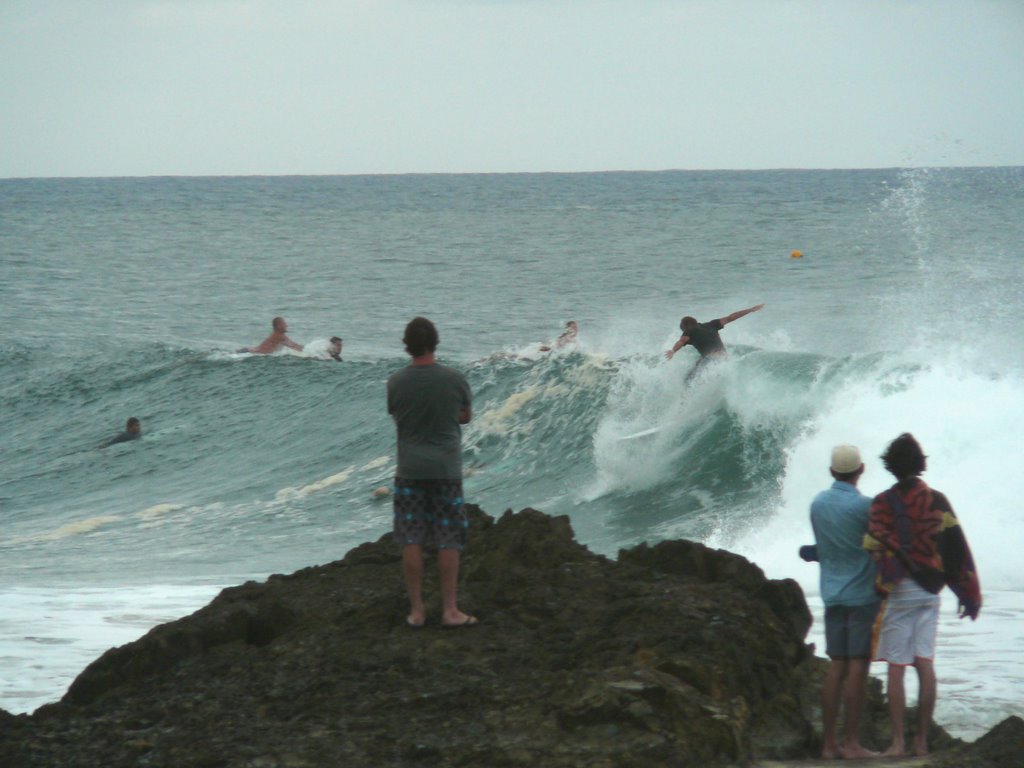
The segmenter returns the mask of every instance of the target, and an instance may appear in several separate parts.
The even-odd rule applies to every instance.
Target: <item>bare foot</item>
[[[858,743],[850,746],[843,745],[840,750],[840,754],[843,759],[852,759],[875,758],[881,755],[877,752],[869,750]]]
[[[831,748],[823,748],[821,756],[822,760],[829,760],[840,759],[840,755],[837,749]]]
[[[905,753],[903,745],[899,745],[893,744],[882,753],[882,757],[904,757]]]
[[[460,626],[465,625],[472,617],[470,615],[458,610],[452,613],[443,613],[442,618],[442,624],[446,626]]]
[[[921,757],[928,756],[929,750],[926,742],[915,740],[914,754]]]

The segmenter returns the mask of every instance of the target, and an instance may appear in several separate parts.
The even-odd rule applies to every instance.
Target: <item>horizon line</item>
[[[169,173],[102,175],[78,175],[0,176],[0,181],[63,180],[191,179],[280,178],[390,177],[419,176],[503,176],[558,175],[644,174],[679,173],[738,173],[872,171],[1002,169],[1024,168],[1024,165],[973,164],[969,165],[924,165],[851,167],[847,166],[817,167],[711,168],[619,169],[592,170],[514,171],[431,171],[375,172],[277,173]]]

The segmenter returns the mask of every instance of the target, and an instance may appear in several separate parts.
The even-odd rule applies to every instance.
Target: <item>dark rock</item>
[[[986,734],[971,744],[958,747],[943,754],[935,754],[929,764],[935,768],[1021,768],[1024,764],[1024,720],[1016,716],[1011,716],[997,725]]]
[[[209,605],[186,618],[155,628],[140,640],[105,653],[79,676],[62,700],[19,718],[0,711],[0,765],[15,768],[154,766],[216,766],[220,768],[355,766],[473,766],[630,767],[743,765],[760,758],[800,758],[820,751],[820,661],[804,640],[812,618],[796,582],[767,580],[758,567],[733,554],[682,540],[623,550],[615,561],[594,554],[575,541],[569,521],[529,509],[494,520],[471,506],[471,541],[463,559],[460,604],[482,618],[480,626],[450,631],[439,629],[434,564],[428,561],[427,596],[434,609],[426,629],[408,629],[399,555],[389,536],[353,549],[340,561],[225,590]],[[871,695],[869,720],[884,721],[880,690]]]

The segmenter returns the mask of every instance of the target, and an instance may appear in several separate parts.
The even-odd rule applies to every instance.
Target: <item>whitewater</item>
[[[640,542],[682,537],[741,553],[774,577],[798,580],[816,617],[809,640],[823,648],[817,566],[798,559],[797,548],[811,541],[808,504],[828,483],[828,452],[840,441],[859,445],[867,465],[860,489],[874,495],[892,482],[877,457],[899,432],[913,432],[929,455],[925,480],[949,496],[975,553],[986,603],[977,622],[959,621],[951,595],[944,598],[936,664],[940,687],[936,719],[956,735],[973,739],[1024,702],[1024,579],[1015,561],[1024,544],[1019,436],[1024,430],[1024,347],[1019,338],[1024,262],[1024,169],[967,169],[204,179],[0,180],[0,406],[0,512],[0,708],[22,713],[59,698],[76,675],[103,651],[201,607],[225,586],[338,559],[350,548],[388,533],[391,505],[373,492],[389,484],[394,468],[394,432],[384,408],[384,382],[406,359],[399,340],[406,320],[422,313],[439,325],[442,361],[463,369],[474,391],[474,420],[463,432],[466,498],[493,515],[529,506],[569,518],[580,542],[608,556]],[[695,358],[688,349],[665,361],[683,313],[707,320],[762,301],[766,308],[725,328],[729,359],[683,386]],[[307,352],[258,357],[235,352],[265,337],[278,314]],[[142,420],[142,439],[101,449],[130,415]],[[577,345],[542,352],[569,319],[581,325]],[[344,363],[323,358],[328,336],[345,338]]]

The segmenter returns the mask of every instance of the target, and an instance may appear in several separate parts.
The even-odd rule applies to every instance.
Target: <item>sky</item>
[[[358,0],[0,0],[0,177],[435,173],[701,169],[822,168],[1024,165],[1024,0]]]

